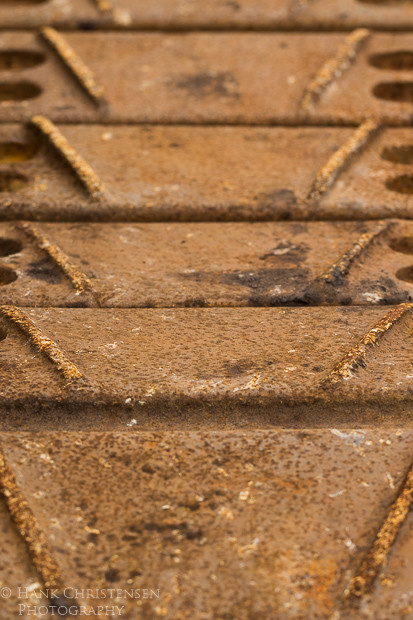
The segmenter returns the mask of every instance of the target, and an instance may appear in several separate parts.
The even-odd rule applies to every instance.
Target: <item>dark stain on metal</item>
[[[292,219],[291,209],[297,207],[298,201],[293,191],[289,189],[281,189],[263,193],[258,195],[258,207],[260,211],[267,212],[269,217],[273,216],[273,209],[277,209],[277,219],[287,220]]]
[[[206,72],[193,75],[184,75],[175,81],[175,86],[186,91],[188,95],[200,99],[212,96],[225,97],[237,99],[242,95],[237,91],[238,85],[236,79],[230,72],[220,72],[216,73],[210,72]]]
[[[57,265],[53,264],[51,260],[46,258],[40,260],[29,263],[28,269],[26,271],[27,275],[34,278],[38,280],[42,280],[49,283],[54,285],[62,283],[63,279],[61,269]]]

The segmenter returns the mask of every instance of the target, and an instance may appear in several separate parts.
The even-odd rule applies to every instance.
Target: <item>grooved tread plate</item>
[[[22,224],[38,234],[40,242],[25,233],[20,224],[0,223],[0,303],[22,306],[92,306],[128,308],[139,307],[266,306],[301,305],[360,305],[395,304],[413,299],[413,225],[403,221],[387,220],[381,222],[297,223],[210,223],[100,224],[60,223]],[[75,283],[41,246],[41,240],[58,247],[61,254],[79,274],[89,281],[89,287],[79,292]],[[364,238],[371,239],[364,249],[359,249]],[[354,258],[347,258],[356,249]]]
[[[44,338],[52,340],[64,356],[64,360],[55,357],[53,362],[47,354],[47,343],[42,353],[30,337],[9,320],[5,324],[7,335],[0,343],[1,405],[3,428],[19,425],[78,427],[102,425],[106,428],[117,428],[135,417],[140,427],[171,428],[203,425],[214,427],[240,425],[265,426],[279,424],[291,426],[338,424],[390,424],[401,418],[409,425],[412,396],[412,365],[411,358],[412,318],[409,312],[391,327],[376,346],[367,347],[367,354],[346,377],[330,385],[329,378],[334,368],[389,312],[389,308],[321,307],[317,308],[121,309],[27,309],[26,314]]]
[[[99,177],[106,190],[100,201],[92,201],[63,158],[37,134],[24,125],[2,124],[1,128],[0,159],[0,183],[4,184],[0,196],[0,219],[121,221],[238,220],[360,220],[391,217],[412,218],[413,158],[413,133],[411,128],[384,128],[371,137],[367,144],[340,168],[334,183],[317,199],[306,201],[318,172],[354,134],[354,128],[218,127],[79,125],[57,125],[59,131]],[[6,180],[14,173],[24,180],[13,192]],[[20,145],[20,153],[10,151],[10,143]]]
[[[306,430],[300,433],[283,430],[247,432],[155,433],[15,433],[6,437],[5,453],[41,527],[47,535],[68,588],[91,589],[153,590],[161,595],[143,599],[121,597],[125,618],[222,618],[246,620],[257,616],[288,619],[327,618],[334,611],[346,582],[397,493],[410,460],[411,431],[399,430],[363,431],[328,429],[322,431]],[[389,586],[378,584],[366,609],[373,607],[381,620],[387,619],[386,610],[378,610],[373,597],[389,598]],[[409,596],[410,583],[400,584],[397,597],[391,603],[397,617],[403,606],[403,596]],[[103,601],[88,600],[94,606]]]
[[[69,32],[64,35],[66,42],[93,73],[96,81],[103,89],[107,104],[97,107],[59,58],[44,42],[30,32],[22,32],[19,36],[19,48],[39,50],[45,54],[47,62],[4,77],[0,89],[0,121],[26,120],[35,114],[43,114],[58,122],[119,122],[253,124],[301,124],[305,123],[360,124],[367,115],[391,124],[411,125],[412,61],[400,69],[379,68],[371,65],[369,59],[372,55],[384,53],[388,54],[412,49],[412,35],[404,33],[373,33],[358,53],[354,63],[344,61],[344,71],[337,70],[317,102],[306,112],[299,107],[307,88],[317,72],[331,59],[336,57],[346,38],[345,33],[221,33],[197,32],[193,33]],[[0,51],[16,48],[15,33],[4,31],[1,36]],[[20,84],[15,94],[9,95],[9,82]],[[407,88],[396,85],[401,82],[407,82]]]

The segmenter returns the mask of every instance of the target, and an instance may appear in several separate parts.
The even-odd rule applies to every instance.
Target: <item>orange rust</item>
[[[380,127],[379,123],[371,119],[367,119],[361,124],[350,138],[330,157],[325,165],[318,171],[308,195],[306,201],[311,203],[319,199],[334,183],[341,172],[348,164],[351,158],[361,151],[370,140],[376,133]]]
[[[369,30],[362,28],[355,30],[346,37],[343,44],[339,48],[335,57],[329,59],[319,70],[309,84],[300,103],[301,110],[307,111],[312,108],[319,98],[322,93],[331,82],[339,78],[351,65],[355,60],[357,54],[362,44],[370,34]]]
[[[71,72],[77,80],[80,85],[95,103],[95,104],[100,105],[105,102],[104,97],[104,89],[97,83],[93,74],[67,42],[61,33],[57,32],[54,28],[46,27],[42,29],[41,34],[46,41],[54,50],[65,65]]]
[[[413,466],[411,466],[397,497],[391,505],[381,526],[377,533],[372,545],[362,561],[345,594],[349,600],[360,599],[371,591],[382,567],[386,564],[388,556],[399,532],[413,504]]]
[[[308,597],[313,599],[319,603],[323,608],[324,612],[327,613],[331,610],[334,602],[333,597],[333,587],[337,580],[338,572],[337,564],[331,560],[329,561],[323,561],[319,562],[314,559],[311,563],[308,571],[311,576],[313,582],[312,586],[307,592]]]
[[[72,284],[79,294],[87,292],[94,292],[92,283],[89,278],[76,267],[69,258],[58,246],[54,244],[38,229],[36,225],[29,223],[19,223],[15,226],[24,232],[35,241],[38,248],[46,252],[51,259],[61,268],[64,273],[70,280]]]
[[[380,342],[386,332],[392,328],[397,323],[413,309],[413,303],[402,303],[392,309],[370,330],[361,339],[358,344],[353,347],[334,367],[330,372],[324,382],[326,385],[330,384],[334,384],[340,381],[350,379],[359,366],[364,366],[368,354],[371,349]]]
[[[71,362],[51,339],[47,337],[38,329],[25,312],[14,306],[0,306],[0,314],[21,330],[28,338],[32,345],[45,355],[51,361],[66,380],[71,381],[84,379],[84,376],[78,368]]]
[[[3,452],[0,448],[0,490],[4,497],[11,515],[21,536],[24,540],[27,546],[32,561],[37,571],[41,577],[46,588],[53,589],[64,590],[63,581],[57,564],[48,546],[47,541],[29,505],[17,483],[15,476],[9,465],[7,463]]]
[[[105,190],[104,185],[91,167],[77,152],[70,144],[61,132],[50,120],[43,116],[37,115],[31,119],[31,123],[49,140],[52,145],[61,155],[76,175],[92,199],[97,200],[104,194]]]

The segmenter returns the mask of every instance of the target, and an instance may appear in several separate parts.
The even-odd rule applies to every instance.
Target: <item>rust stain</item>
[[[321,563],[315,560],[313,560],[310,565],[309,570],[313,582],[312,586],[307,592],[307,596],[318,602],[322,607],[325,612],[330,611],[334,602],[332,589],[337,580],[338,572],[337,564],[331,560]]]
[[[61,132],[50,120],[43,116],[37,115],[31,119],[31,123],[48,139],[55,149],[59,152],[78,178],[92,199],[97,200],[105,193],[104,185],[91,167],[77,152],[70,144]]]
[[[54,244],[38,229],[36,225],[29,223],[19,223],[15,226],[26,234],[35,241],[37,247],[41,250],[45,251],[48,255],[62,270],[69,279],[76,290],[80,294],[87,292],[94,293],[93,285],[89,278],[74,265],[70,259],[58,246]]]
[[[329,374],[324,382],[326,385],[333,384],[343,380],[348,380],[359,367],[365,365],[365,361],[370,350],[381,341],[385,333],[389,330],[413,309],[413,303],[402,303],[392,309],[370,330],[362,337],[358,344],[353,347],[344,357],[341,361],[336,364]]]
[[[411,466],[397,497],[391,505],[381,526],[377,533],[372,545],[362,561],[345,594],[346,598],[351,601],[359,600],[366,594],[370,593],[382,567],[386,564],[388,556],[399,532],[413,504],[413,466]]]
[[[67,42],[61,33],[57,32],[54,28],[46,27],[41,30],[42,36],[53,49],[65,65],[71,72],[77,80],[80,85],[91,98],[95,104],[100,105],[105,103],[103,87],[97,83],[93,74]]]
[[[339,78],[351,65],[355,60],[358,52],[362,44],[370,34],[369,30],[362,28],[355,30],[346,37],[343,44],[339,48],[335,57],[329,59],[319,70],[309,84],[300,103],[300,109],[306,111],[310,110],[318,100],[322,93],[330,83]]]
[[[307,204],[316,201],[332,187],[342,170],[346,167],[353,156],[360,152],[377,132],[380,127],[379,123],[372,119],[367,119],[361,124],[350,138],[331,156],[323,167],[318,172],[313,182],[312,186],[306,199]]]
[[[31,559],[45,586],[50,589],[57,589],[63,591],[63,580],[60,574],[57,563],[54,558],[48,546],[47,541],[29,505],[17,483],[13,472],[5,459],[3,451],[0,448],[0,490],[4,497],[11,515],[21,536],[26,543]]]
[[[84,375],[64,354],[52,340],[44,335],[34,324],[24,311],[14,306],[0,306],[0,314],[21,330],[28,338],[31,344],[46,356],[63,376],[66,380],[71,381],[84,379]]]

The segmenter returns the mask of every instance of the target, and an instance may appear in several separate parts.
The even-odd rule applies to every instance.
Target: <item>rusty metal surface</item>
[[[2,28],[36,29],[49,24],[57,27],[89,29],[98,23],[98,21],[103,21],[100,13],[94,3],[89,0],[3,0],[0,4],[0,23]]]
[[[325,192],[319,195],[312,193],[314,183],[329,161],[337,161],[337,153],[353,140],[358,130],[352,128],[218,127],[81,125],[56,125],[57,129],[79,156],[86,162],[106,190],[97,201],[81,183],[75,170],[54,146],[31,125],[2,124],[1,129],[0,154],[0,217],[4,219],[125,221],[230,220],[331,220],[412,217],[413,165],[412,130],[408,128],[383,128],[376,131],[353,154],[341,156],[341,163]]]
[[[36,114],[43,114],[58,122],[96,122],[102,120],[109,122],[218,123],[242,124],[285,123],[291,124],[310,123],[360,124],[367,115],[391,124],[410,124],[412,93],[412,38],[410,34],[379,34],[360,30],[351,35],[332,33],[193,33],[184,34],[97,32],[67,32],[59,38],[63,45],[56,51],[47,32],[43,38],[28,32],[19,34],[19,48],[43,52],[44,63],[18,70],[2,69],[0,121],[26,120]],[[69,59],[74,54],[94,77],[97,86],[103,94],[102,105],[98,105],[85,93],[86,81],[73,74]],[[0,51],[16,50],[15,34],[3,31],[0,40]],[[303,105],[308,90],[329,76],[312,105]],[[378,54],[385,54],[384,60],[373,58]],[[390,56],[404,51],[403,58]]]
[[[295,101],[297,105],[310,77],[328,57],[334,53],[344,35],[267,35],[207,34],[169,35],[150,33],[141,34],[129,33],[65,33],[66,42],[92,71],[98,83],[103,87],[109,107],[100,110],[86,100],[81,88],[71,76],[57,54],[34,34],[26,33],[19,37],[19,48],[40,49],[46,54],[46,63],[24,71],[24,77],[42,90],[41,95],[0,106],[0,119],[8,121],[28,119],[35,114],[44,114],[56,121],[86,121],[102,119],[122,121],[226,122],[230,120],[261,122],[265,117],[280,118],[290,115]],[[13,33],[1,32],[1,49],[13,49],[15,38]],[[17,77],[15,72],[6,82],[22,80],[22,73]],[[268,89],[267,78],[273,76],[274,89]],[[279,92],[280,85],[287,90],[283,98]],[[294,75],[294,83],[288,84],[287,78]],[[139,58],[139,62],[131,63],[130,57]],[[263,67],[259,72],[254,71],[257,66]]]
[[[369,606],[375,617],[384,620],[389,616],[409,619],[412,615],[413,609],[413,605],[411,587],[411,572],[413,552],[412,547],[413,540],[412,523],[412,515],[410,514],[403,525],[399,537],[395,543],[387,565],[384,569],[380,577],[380,588],[376,589]]]
[[[5,454],[42,530],[48,538],[69,593],[80,589],[79,603],[95,605],[103,601],[86,599],[85,589],[107,591],[112,588],[123,590],[117,604],[124,605],[124,618],[207,618],[248,619],[255,616],[289,618],[329,618],[340,606],[343,592],[399,489],[411,460],[411,431],[397,429],[377,431],[332,428],[321,431],[307,430],[300,432],[285,431],[174,433],[68,433],[4,434]],[[398,584],[400,595],[409,596],[410,581]],[[337,617],[352,618],[368,617],[369,607],[362,613],[349,613]],[[378,581],[376,593],[379,601],[387,587]],[[144,588],[160,594],[143,597]],[[140,592],[141,598],[127,596],[130,591]]]
[[[343,4],[340,0],[296,0],[290,3],[283,0],[239,0],[232,2],[225,0],[213,0],[206,3],[201,0],[164,0],[157,2],[150,0],[142,0],[138,2],[131,0],[111,0],[113,11],[113,20],[118,26],[154,29],[162,28],[173,29],[215,28],[232,29],[322,28],[334,30],[364,26],[381,29],[396,29],[407,30],[413,26],[413,8],[411,2],[400,0],[385,2],[381,0],[357,0]]]
[[[413,300],[413,224],[401,221],[389,220],[380,222],[291,223],[93,224],[47,224],[13,223],[0,225],[0,304],[54,307],[58,306],[149,307],[331,305],[363,305],[394,304]]]
[[[3,324],[1,348],[1,407],[3,428],[72,428],[122,428],[134,418],[138,428],[170,428],[257,426],[285,425],[290,426],[337,424],[392,424],[401,418],[407,426],[411,423],[411,369],[410,342],[412,331],[411,303],[394,308],[326,307],[322,308],[154,309],[20,309],[2,306]]]
[[[0,614],[2,618],[6,619],[18,617],[19,604],[25,604],[31,592],[40,587],[39,579],[33,567],[27,550],[11,518],[3,497],[1,497],[0,503]],[[31,495],[38,494],[38,490],[33,489]],[[44,605],[45,600],[40,597],[39,602]],[[50,617],[47,613],[46,618]]]
[[[25,66],[25,62],[18,56],[14,63],[10,64],[5,62],[0,75],[0,117],[4,117],[5,121],[27,119],[43,109],[53,110],[53,115],[62,115],[71,118],[74,114],[80,120],[86,119],[95,107],[66,69],[59,58],[36,33],[19,32],[16,45],[16,32],[2,31],[0,35],[0,56],[11,51],[21,50],[31,53],[41,54],[37,63],[30,67]]]
[[[407,29],[413,26],[413,9],[409,0],[392,0],[385,2],[378,0],[354,1],[345,6],[338,0],[319,0],[311,2],[299,0],[288,2],[284,0],[238,0],[234,3],[223,0],[214,0],[204,3],[199,0],[162,0],[158,2],[125,0],[6,0],[0,5],[0,22],[3,28],[36,28],[47,25],[68,29],[76,28],[90,30],[97,28],[134,29],[232,29],[263,30],[315,28],[338,30],[365,26],[381,29]]]
[[[2,124],[1,129],[0,176],[13,173],[28,180],[16,188],[5,185],[0,193],[0,213],[3,218],[119,220],[184,219],[267,219],[298,216],[299,212],[306,210],[298,203],[304,201],[318,170],[352,133],[352,129],[180,127],[80,125],[57,125],[59,131],[92,168],[107,188],[107,194],[96,205],[90,198],[63,157],[57,153],[39,133],[30,127]],[[20,154],[9,145],[22,145]]]
[[[253,618],[349,620],[413,617],[410,576],[413,482],[411,463],[413,233],[411,212],[413,150],[410,125],[413,96],[413,34],[367,32],[366,27],[400,30],[413,24],[412,2],[305,2],[255,1],[213,2],[104,0],[0,3],[0,219],[12,221],[0,224],[0,530],[0,608],[1,617],[16,618],[18,587],[120,588],[136,595],[116,597],[125,618],[178,618],[249,620]],[[198,29],[328,29],[332,32],[193,32]],[[254,223],[250,220],[296,220],[286,223]],[[97,603],[82,593],[76,603]],[[141,28],[172,32],[131,32]],[[10,600],[1,587],[12,588]]]

